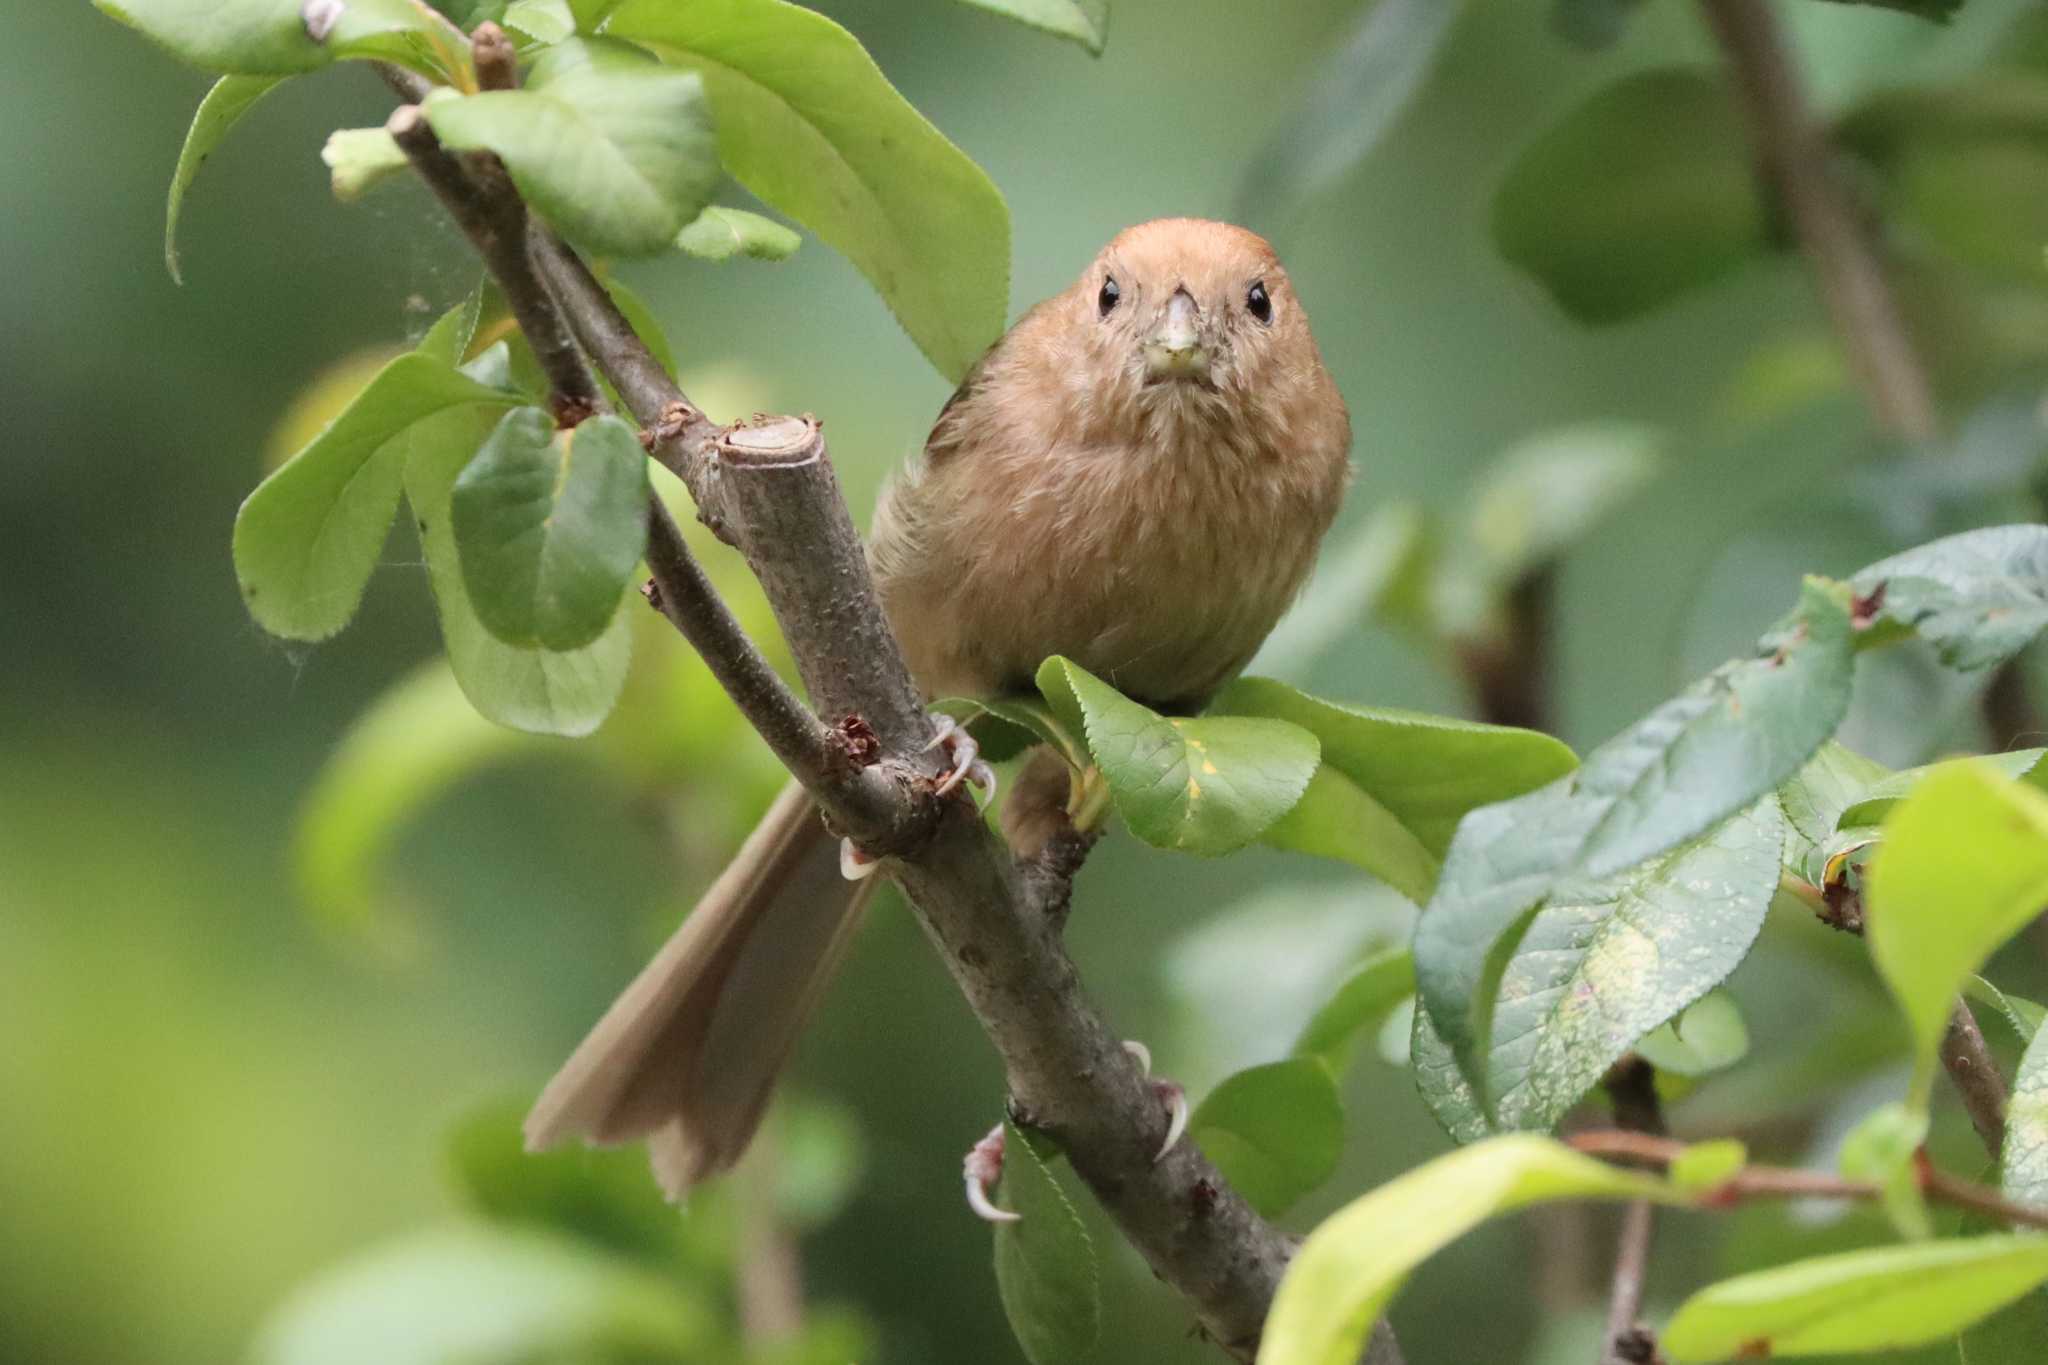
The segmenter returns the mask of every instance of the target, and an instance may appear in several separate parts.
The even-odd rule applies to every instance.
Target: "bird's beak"
[[[1205,380],[1209,372],[1209,355],[1200,338],[1200,309],[1185,286],[1180,286],[1170,298],[1163,319],[1144,347],[1148,379],[1154,381],[1173,379]]]

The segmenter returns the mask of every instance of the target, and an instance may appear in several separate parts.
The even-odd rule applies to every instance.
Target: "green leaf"
[[[1432,72],[1454,22],[1464,7],[1460,0],[1381,0],[1360,10],[1351,29],[1305,77],[1290,72],[1291,83],[1300,93],[1287,102],[1295,107],[1277,132],[1251,159],[1251,169],[1237,195],[1243,216],[1279,213],[1329,187],[1372,153],[1395,127]]]
[[[956,383],[1002,331],[1008,305],[1009,217],[1002,198],[985,173],[947,140],[896,92],[855,38],[823,15],[779,0],[624,0],[613,12],[606,32],[652,45],[665,59],[700,70],[717,109],[720,154],[727,169],[763,202],[803,225],[850,260],[876,288],[910,336],[941,373]]]
[[[1667,1184],[1598,1162],[1547,1138],[1518,1135],[1497,1138],[1449,1153],[1404,1174],[1340,1209],[1311,1234],[1287,1270],[1274,1301],[1257,1355],[1258,1365],[1355,1365],[1372,1324],[1411,1271],[1432,1254],[1489,1218],[1535,1203],[1575,1198],[1679,1200],[1678,1194]]]
[[[711,113],[701,81],[694,73],[673,71],[627,44],[592,37],[570,40],[546,49],[530,71],[525,88],[430,101],[424,109],[436,133],[451,147],[497,152],[530,203],[565,235],[601,253],[651,254],[665,249],[706,204],[719,172]]]
[[[1689,1194],[1698,1195],[1714,1189],[1741,1171],[1749,1159],[1746,1145],[1737,1140],[1724,1139],[1691,1144],[1673,1158],[1667,1170],[1667,1179],[1677,1188]]]
[[[1800,771],[1778,789],[1778,801],[1790,827],[1784,863],[1816,883],[1818,878],[1809,864],[1814,852],[1831,841],[1843,823],[1843,815],[1892,775],[1890,770],[1833,740],[1823,745]],[[1876,820],[1857,820],[1856,824],[1871,824]]]
[[[412,353],[395,358],[321,434],[263,481],[242,505],[234,526],[233,555],[243,597],[254,618],[269,632],[291,639],[321,640],[341,630],[353,614],[376,563],[397,505],[401,473],[392,440],[420,421],[457,406],[509,407],[517,398],[469,378],[435,357]]]
[[[1558,557],[1645,486],[1667,463],[1659,430],[1636,422],[1604,421],[1558,428],[1519,443],[1492,462],[1477,486],[1470,516],[1470,540],[1492,583],[1505,586]]]
[[[799,234],[774,220],[748,211],[713,205],[706,208],[678,234],[674,245],[687,253],[704,260],[723,261],[739,256],[768,261],[786,260],[796,252],[802,240]]]
[[[173,281],[183,284],[176,235],[185,194],[207,157],[215,150],[245,113],[286,78],[279,76],[244,76],[230,75],[215,83],[201,102],[185,138],[169,190],[165,226],[165,262]]]
[[[1661,307],[1680,295],[1718,279],[1769,248],[1769,223],[1736,99],[1722,78],[1698,69],[1637,72],[1605,86],[1526,147],[1510,169],[1493,202],[1492,231],[1496,246],[1511,263],[1533,275],[1568,314],[1592,325],[1623,321]]]
[[[1343,1143],[1343,1111],[1332,1072],[1315,1056],[1300,1056],[1243,1070],[1225,1079],[1193,1112],[1188,1132],[1228,1180],[1263,1216],[1276,1217],[1334,1173]]]
[[[1943,766],[1935,764],[1883,775],[1871,783],[1836,814],[1837,827],[1843,831],[1882,823],[1901,800],[1911,793],[1928,774]],[[2035,789],[2048,791],[2048,766],[2041,761],[2048,756],[2048,749],[2034,748],[1979,756],[1979,761],[2007,778],[2024,782]]]
[[[409,162],[392,135],[383,128],[337,129],[329,135],[321,150],[321,160],[329,167],[332,192],[339,201],[352,202],[374,185],[407,169]]]
[[[457,32],[431,11],[408,0],[349,0],[339,8],[322,42],[313,38],[299,0],[93,0],[102,11],[136,29],[183,60],[213,71],[244,75],[287,75],[319,68],[338,58],[394,60],[432,74],[440,71],[423,40]]]
[[[2002,1191],[2012,1201],[2048,1207],[2048,1040],[2048,1031],[2037,1031],[2022,1058],[2014,1078],[2006,1116],[2006,1133],[2000,1158]]]
[[[1313,697],[1272,679],[1244,678],[1228,686],[1211,708],[1211,714],[1253,716],[1288,722],[1318,737],[1324,766],[1299,804],[1268,832],[1267,840],[1280,846],[1345,859],[1367,868],[1419,903],[1427,898],[1441,859],[1461,818],[1472,809],[1535,789],[1573,768],[1576,759],[1564,744],[1538,732],[1390,709],[1353,707]]]
[[[1772,803],[1763,801],[1700,838],[1615,876],[1592,882],[1568,881],[1556,887],[1515,945],[1502,968],[1492,1018],[1492,1043],[1486,1057],[1485,1090],[1496,1125],[1510,1129],[1547,1130],[1639,1041],[1726,979],[1754,944],[1777,886],[1782,825]],[[1468,1126],[1454,1114],[1438,1114],[1449,1128]],[[1433,1107],[1447,1095],[1439,1086],[1425,1093]]]
[[[2048,795],[2002,777],[1976,760],[1962,760],[1930,773],[1885,821],[1883,839],[1866,873],[1865,892],[1870,911],[1866,933],[1873,959],[1908,1020],[1917,1055],[1913,1103],[1925,1108],[1941,1042],[1956,995],[1987,958],[2048,905]]]
[[[997,1203],[1020,1216],[1018,1220],[995,1225],[994,1262],[999,1295],[1017,1342],[1032,1365],[1070,1365],[1086,1356],[1100,1333],[1100,1281],[1094,1248],[1081,1220],[1044,1161],[1015,1127],[1005,1122],[1003,1172]]]
[[[1412,996],[1415,988],[1412,955],[1406,948],[1385,950],[1360,963],[1307,1023],[1292,1050],[1295,1056],[1317,1058],[1335,1075],[1341,1076],[1348,1066],[1357,1038],[1364,1032],[1377,1029],[1402,1002]]]
[[[356,720],[328,758],[305,800],[294,834],[292,856],[299,891],[320,922],[390,957],[406,956],[415,948],[416,934],[407,920],[391,913],[390,899],[378,889],[379,864],[401,827],[425,805],[465,774],[516,749],[522,738],[477,716],[442,663],[436,659],[397,683]]]
[[[484,300],[485,284],[482,280],[459,303],[444,312],[427,331],[414,349],[417,353],[438,359],[452,366],[461,366],[473,342],[481,319]],[[471,378],[488,381],[486,376],[471,373]]]
[[[452,500],[455,536],[469,598],[485,627],[506,644],[563,652],[587,645],[602,634],[613,617],[644,549],[649,488],[645,454],[632,427],[613,415],[594,416],[570,432],[558,430],[544,409],[523,406],[508,413],[455,483]]]
[[[1607,48],[1619,40],[1627,22],[1643,4],[1643,0],[1553,0],[1551,27],[1564,40],[1589,51]]]
[[[514,0],[504,11],[502,22],[507,28],[526,35],[542,44],[559,44],[577,31],[576,17],[566,0]]]
[[[1645,1035],[1634,1044],[1634,1051],[1661,1071],[1674,1076],[1699,1077],[1730,1067],[1747,1055],[1749,1044],[1748,1030],[1738,1007],[1726,993],[1715,991],[1699,999],[1674,1020]]]
[[[1933,1235],[1933,1225],[1919,1181],[1915,1159],[1929,1132],[1929,1115],[1892,1102],[1872,1111],[1854,1126],[1843,1141],[1839,1163],[1843,1176],[1879,1186],[1887,1215],[1902,1238],[1924,1239]]]
[[[1482,1090],[1498,982],[1518,938],[1544,900],[1564,888],[1604,879],[1699,836],[1792,776],[1830,735],[1847,708],[1852,661],[1846,591],[1811,579],[1794,614],[1760,642],[1758,657],[1726,665],[1596,750],[1577,773],[1520,798],[1475,810],[1460,826],[1415,940],[1419,988],[1430,1023],[1450,1046],[1464,1075]]]
[[[1211,856],[1232,852],[1252,842],[1300,800],[1318,764],[1319,746],[1313,734],[1285,721],[1228,716],[1166,717],[1132,701],[1064,657],[1054,656],[1041,665],[1036,682],[1065,730],[1084,737],[1090,754],[1108,783],[1118,812],[1137,837],[1155,846]]]
[[[2030,1047],[2040,1032],[2044,1017],[2048,1017],[2048,1009],[2034,1002],[2005,992],[1981,976],[1972,976],[1964,985],[1964,996],[1989,1006],[2014,1034],[2022,1049]]]
[[[1927,1344],[1949,1337],[2048,1280],[2048,1238],[2020,1234],[1911,1243],[1818,1257],[1725,1280],[1696,1293],[1681,1306],[1662,1335],[1660,1345],[1676,1365],[1744,1357],[1873,1352]]]
[[[444,1159],[448,1180],[462,1205],[496,1224],[567,1235],[672,1274],[684,1232],[683,1222],[649,1182],[645,1155],[637,1150],[568,1148],[528,1153],[520,1131],[530,1096],[522,1095],[487,1101],[462,1113],[447,1135]]]
[[[1102,53],[1106,39],[1108,16],[1108,0],[964,0],[969,4],[1056,36],[1072,39],[1097,57]]]
[[[1888,9],[1911,14],[1931,21],[1944,23],[1961,9],[1964,0],[1836,0],[1834,2]]]
[[[1883,587],[1882,603],[1868,636],[1882,638],[1882,626],[1907,629],[1933,644],[1945,664],[1965,672],[1991,667],[2018,652],[2048,625],[2048,526],[2015,525],[1970,531],[1940,539],[1869,566],[1851,580],[1856,593],[1867,600]]]
[[[465,695],[482,715],[504,726],[535,733],[580,736],[594,731],[618,700],[629,668],[632,634],[626,613],[614,613],[610,627],[591,646],[564,654],[505,645],[486,630],[470,604],[457,551],[450,504],[454,481],[492,430],[497,414],[471,409],[455,411],[420,424],[404,437],[404,488],[419,530],[451,668]]]
[[[259,1365],[529,1365],[535,1361],[681,1360],[715,1350],[719,1331],[711,1311],[671,1276],[645,1270],[558,1236],[498,1229],[452,1228],[408,1235],[330,1269],[293,1293],[260,1332],[251,1357]]]

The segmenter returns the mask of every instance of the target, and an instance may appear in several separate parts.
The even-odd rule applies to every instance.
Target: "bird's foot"
[[[1023,1215],[996,1206],[991,1199],[992,1189],[1001,1176],[1005,1147],[1005,1128],[999,1123],[970,1149],[963,1162],[963,1171],[967,1203],[976,1216],[991,1223],[1018,1222]]]
[[[935,733],[925,749],[943,748],[954,765],[934,789],[936,795],[945,796],[965,782],[977,792],[977,805],[983,810],[996,793],[997,779],[991,766],[979,758],[979,746],[965,726],[948,714],[934,713]]]
[[[1122,1044],[1125,1050],[1136,1059],[1168,1115],[1168,1128],[1162,1143],[1153,1158],[1155,1164],[1175,1148],[1185,1134],[1190,1118],[1190,1109],[1184,1087],[1175,1081],[1151,1077],[1151,1057],[1148,1048],[1141,1042],[1127,1040]]]

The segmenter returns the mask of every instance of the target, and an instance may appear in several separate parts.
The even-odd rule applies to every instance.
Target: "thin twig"
[[[1655,1210],[1650,1200],[1640,1198],[1627,1206],[1618,1238],[1601,1365],[1642,1365],[1655,1357],[1655,1340],[1639,1323],[1655,1226]],[[1611,1068],[1604,1082],[1618,1125],[1625,1130],[1661,1137],[1665,1129],[1652,1065],[1631,1053]]]
[[[1833,1173],[1750,1164],[1697,1197],[1700,1208],[1724,1208],[1754,1197],[1809,1198],[1876,1201],[1884,1196],[1877,1183],[1847,1179]],[[2048,1229],[2048,1209],[2008,1200],[1996,1190],[1954,1177],[1922,1163],[1920,1177],[1921,1189],[1932,1200],[1976,1212],[2014,1226]],[[1622,1130],[1594,1130],[1574,1134],[1566,1140],[1579,1152],[1663,1170],[1687,1148],[1685,1142]]]
[[[1940,1059],[1959,1094],[1972,1123],[1992,1159],[1997,1160],[2003,1151],[2008,1100],[2007,1086],[1992,1057],[1983,1034],[1966,1002],[1958,997],[1940,1047]]]

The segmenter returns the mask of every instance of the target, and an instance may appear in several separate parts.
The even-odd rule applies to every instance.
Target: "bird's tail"
[[[735,1163],[750,1141],[802,1025],[847,949],[873,881],[850,883],[839,872],[836,846],[800,786],[792,783],[781,792],[760,825],[668,942],[604,1015],[544,1090],[524,1123],[526,1146],[536,1152],[573,1136],[601,1146],[647,1138],[655,1175],[670,1199],[680,1199],[696,1182]]]

